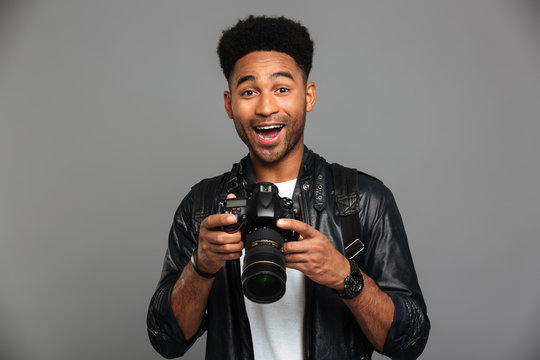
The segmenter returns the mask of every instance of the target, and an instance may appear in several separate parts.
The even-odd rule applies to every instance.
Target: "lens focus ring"
[[[252,245],[252,243],[262,240],[267,240],[272,241],[278,244],[278,248],[281,250],[283,243],[283,238],[279,232],[275,230],[270,228],[262,227],[263,228],[258,228],[254,230],[246,235],[246,247],[250,248],[257,245]]]

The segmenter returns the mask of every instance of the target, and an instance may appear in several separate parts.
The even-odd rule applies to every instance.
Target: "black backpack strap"
[[[365,246],[360,237],[361,233],[360,222],[358,216],[360,209],[360,198],[358,188],[358,173],[356,169],[346,167],[333,163],[332,165],[334,185],[335,199],[339,214],[341,217],[341,226],[345,249],[345,255],[350,259],[355,261],[362,270],[365,262],[364,261]]]
[[[200,226],[203,220],[208,216],[212,214],[217,193],[217,190],[222,180],[226,173],[215,177],[202,180],[193,187],[194,195],[192,211],[192,220],[194,228],[194,232],[198,234],[200,230]]]

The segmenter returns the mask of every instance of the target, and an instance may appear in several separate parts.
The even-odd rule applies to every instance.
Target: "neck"
[[[276,162],[271,163],[267,163],[254,156],[250,155],[254,170],[255,176],[257,182],[265,181],[275,183],[279,183],[295,179],[297,178],[300,168],[303,156],[304,148],[303,143],[299,143],[296,147],[289,152],[284,158]]]

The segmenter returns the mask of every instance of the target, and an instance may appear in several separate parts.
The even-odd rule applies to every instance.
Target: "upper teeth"
[[[257,127],[258,130],[266,130],[277,129],[282,127],[282,125],[268,125],[270,126],[265,126]]]

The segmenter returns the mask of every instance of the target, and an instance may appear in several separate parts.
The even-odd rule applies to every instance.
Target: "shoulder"
[[[369,204],[378,208],[389,202],[393,202],[393,195],[389,188],[378,178],[370,174],[358,170],[354,168],[346,167],[336,163],[326,165],[332,173],[334,191],[338,200],[340,196],[347,198],[353,197],[360,201],[361,205],[365,206]]]
[[[184,196],[179,205],[175,215],[177,221],[180,218],[192,218],[197,219],[199,215],[205,214],[210,211],[214,202],[216,195],[222,191],[231,178],[231,171],[203,179],[192,185],[189,192]],[[233,171],[236,166],[238,164],[233,164]]]
[[[218,175],[203,179],[192,186],[191,190],[196,198],[205,195],[208,191],[212,191],[220,193],[228,193],[240,186],[240,182],[247,170],[249,161],[247,155],[238,162],[233,164],[230,170]]]
[[[331,163],[326,162],[326,166],[332,174],[334,181],[334,186],[342,186],[347,187],[351,190],[359,191],[359,193],[372,192],[376,192],[376,193],[389,191],[388,189],[380,179],[370,174],[361,171],[355,168],[344,166],[338,163]]]
[[[378,178],[372,175],[359,171],[357,171],[358,175],[358,183],[359,193],[369,195],[380,198],[385,198],[391,196],[391,192],[389,188]]]
[[[335,194],[342,194],[345,196],[351,196],[353,195],[361,197],[368,196],[380,200],[389,199],[393,198],[391,191],[380,179],[372,175],[352,167],[345,166],[339,163],[330,163],[323,157],[308,149],[308,163],[313,164],[307,166],[312,168],[315,173],[322,173],[327,175],[327,178],[333,188]]]
[[[217,189],[218,186],[222,183],[225,178],[229,173],[230,172],[225,172],[225,173],[208,178],[204,178],[194,185],[192,187],[190,192],[199,195],[210,189]]]

